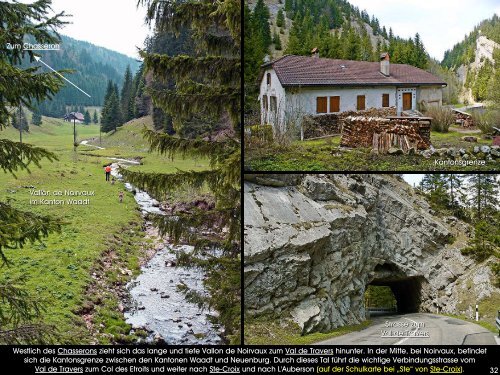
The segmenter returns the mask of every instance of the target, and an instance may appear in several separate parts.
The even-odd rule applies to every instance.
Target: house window
[[[317,104],[316,112],[319,113],[327,113],[327,97],[317,97],[317,101],[316,106]]]
[[[269,110],[268,109],[268,100],[267,95],[263,95],[262,98],[262,109],[265,111]]]
[[[334,96],[330,97],[330,112],[339,112],[340,110],[340,96]]]
[[[361,95],[357,96],[357,110],[365,110],[365,97],[364,95]]]
[[[266,76],[267,84],[267,85],[271,85],[271,74],[269,73],[268,72]]]
[[[389,107],[389,94],[382,94],[382,107]]]
[[[277,111],[277,100],[276,96],[270,96],[270,111],[275,112]]]

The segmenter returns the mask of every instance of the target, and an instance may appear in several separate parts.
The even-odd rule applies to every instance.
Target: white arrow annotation
[[[57,74],[66,81],[72,85],[84,94],[88,96],[90,98],[91,96],[73,83],[69,80],[63,76],[58,72],[52,68],[44,62],[43,62],[39,56],[35,56],[33,57],[37,60],[36,61],[40,62],[55,73]]]

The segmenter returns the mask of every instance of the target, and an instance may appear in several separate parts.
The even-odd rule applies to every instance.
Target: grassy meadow
[[[119,301],[112,288],[124,283],[139,271],[139,258],[143,240],[142,219],[132,194],[126,191],[120,182],[113,185],[106,183],[103,168],[109,156],[142,158],[144,165],[135,168],[150,171],[166,171],[175,172],[176,168],[185,169],[205,168],[206,164],[201,161],[183,160],[173,161],[148,151],[147,143],[143,141],[139,131],[144,126],[138,120],[136,124],[126,125],[113,135],[103,135],[103,146],[111,148],[104,150],[96,150],[90,147],[79,146],[76,155],[73,150],[73,125],[61,120],[44,117],[42,127],[30,125],[30,132],[23,134],[23,142],[43,147],[55,153],[59,160],[52,162],[44,160],[39,168],[31,165],[30,171],[16,171],[16,176],[0,171],[0,200],[9,202],[16,208],[54,217],[65,221],[61,233],[54,233],[41,242],[28,245],[21,249],[5,250],[6,255],[12,264],[0,268],[0,280],[24,286],[31,294],[44,302],[46,310],[43,314],[43,322],[57,327],[59,343],[106,343],[126,340],[130,327],[124,323],[122,315],[118,310]],[[65,200],[72,197],[36,197],[29,195],[32,189],[50,191],[95,191],[95,196],[89,197],[90,205],[31,205],[29,200],[43,198]],[[93,138],[99,140],[99,125],[77,125],[78,141]],[[16,129],[8,128],[0,132],[0,137],[18,141],[19,135]],[[118,195],[120,191],[125,191],[124,203],[119,203]],[[145,118],[145,124],[152,120]]]
[[[485,166],[459,166],[436,164],[436,160],[447,160],[451,157],[434,155],[427,159],[419,155],[380,155],[371,153],[371,148],[340,148],[340,135],[321,139],[305,141],[296,141],[286,147],[268,143],[245,146],[245,169],[249,171],[360,171],[368,170],[375,171],[443,171],[447,170],[454,171],[475,171],[479,170],[490,171],[499,168],[500,161],[496,160],[486,161]],[[472,146],[491,145],[493,141],[481,138],[481,134],[466,134],[451,126],[448,133],[431,132],[431,142],[436,149],[453,147],[466,149]],[[461,138],[467,135],[475,136],[479,139],[477,143],[464,142]]]

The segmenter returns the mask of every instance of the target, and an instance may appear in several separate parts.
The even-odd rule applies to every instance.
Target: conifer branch
[[[45,345],[54,343],[56,336],[56,326],[39,323],[40,324],[27,324],[7,330],[0,330],[0,343],[6,345],[19,345],[34,344]]]
[[[239,220],[235,220],[239,215],[239,208],[226,208],[224,209],[216,209],[207,211],[193,210],[186,214],[183,213],[171,215],[155,215],[153,221],[159,229],[161,235],[169,235],[170,240],[176,243],[183,240],[189,243],[195,243],[200,237],[200,232],[208,232],[202,237],[210,240],[222,235],[226,236],[226,241],[240,241],[240,231]]]
[[[175,80],[181,80],[189,78],[192,79],[196,78],[206,80],[216,81],[224,85],[230,84],[240,86],[241,63],[239,58],[233,58],[218,56],[195,57],[184,55],[170,56],[159,54],[148,54],[141,51],[141,55],[144,59],[147,70],[151,70],[154,74],[160,77],[169,78],[173,76]]]
[[[63,80],[54,73],[48,73],[34,74],[38,69],[37,67],[33,68],[23,69],[6,64],[0,64],[0,129],[6,126],[8,122],[9,112],[8,107],[16,107],[20,105],[31,107],[31,103],[35,101],[41,102],[46,99],[50,99],[63,85]],[[69,71],[60,71],[64,73]]]
[[[149,173],[132,171],[121,168],[120,172],[124,177],[129,182],[140,189],[144,190],[158,198],[164,197],[169,193],[183,187],[189,187],[199,191],[205,184],[211,189],[216,189],[219,187],[221,178],[216,171],[202,171],[198,172],[192,171],[182,171],[172,174]]]
[[[29,212],[20,211],[0,201],[0,223],[7,223],[0,226],[0,256],[5,263],[7,261],[3,252],[4,248],[15,248],[22,247],[28,242],[32,243],[48,236],[52,232],[60,232],[62,223],[59,221],[49,217],[39,215]]]
[[[175,90],[157,90],[149,87],[147,91],[151,96],[155,105],[161,108],[168,113],[175,113],[179,116],[188,117],[193,113],[200,112],[208,114],[215,117],[222,115],[225,110],[228,112],[235,127],[238,127],[240,117],[241,95],[241,91],[239,87],[235,88],[228,86],[217,86],[198,83],[191,81],[180,84]]]
[[[51,161],[58,160],[55,154],[42,148],[22,143],[15,142],[5,139],[0,139],[0,168],[5,172],[13,173],[19,170],[29,170],[28,166],[32,163],[39,167],[40,167],[40,161],[45,158]]]
[[[0,344],[45,344],[52,343],[57,334],[55,327],[43,324],[28,323],[39,318],[45,309],[43,304],[20,287],[12,284],[0,284]]]
[[[183,157],[208,158],[211,160],[211,165],[214,166],[220,162],[224,162],[233,150],[239,150],[239,140],[234,138],[227,138],[223,141],[219,142],[196,139],[188,139],[173,137],[166,134],[159,134],[152,130],[145,129],[144,134],[150,145],[150,151],[158,151],[160,154],[165,155],[172,159],[177,156]]]

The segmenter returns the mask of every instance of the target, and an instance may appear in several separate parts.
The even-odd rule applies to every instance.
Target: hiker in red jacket
[[[110,180],[111,166],[109,165],[105,167],[106,182],[107,181],[109,181]]]

